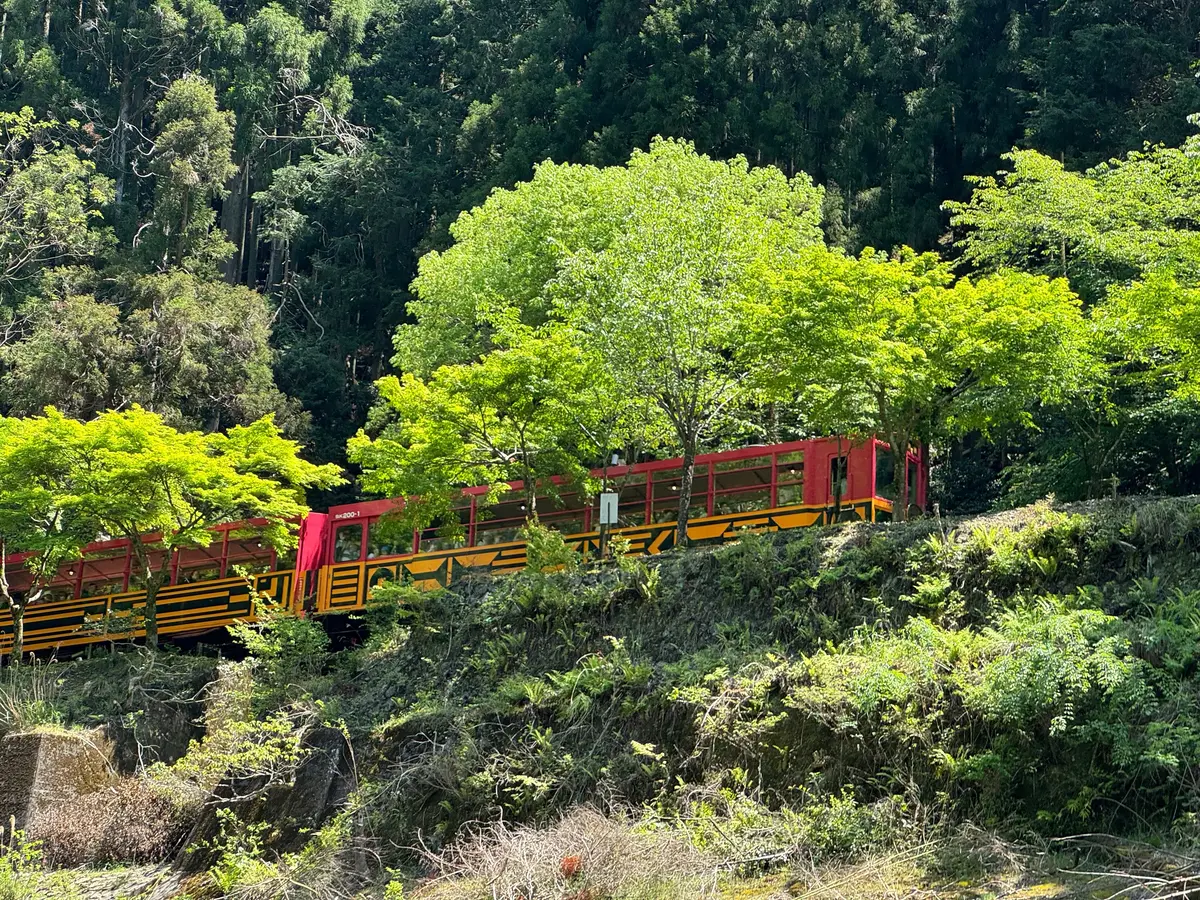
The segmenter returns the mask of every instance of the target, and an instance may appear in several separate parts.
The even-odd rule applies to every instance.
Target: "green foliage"
[[[1067,283],[1010,271],[975,279],[953,279],[948,266],[933,255],[901,250],[893,259],[866,249],[858,258],[819,248],[802,255],[798,262],[770,273],[747,318],[751,332],[738,351],[747,356],[767,394],[785,403],[798,397],[805,418],[823,432],[856,435],[878,434],[891,443],[899,472],[910,441],[932,442],[978,430],[986,434],[1011,423],[1028,423],[1033,404],[1058,404],[1087,387],[1096,378],[1086,324]]]
[[[530,489],[535,480],[553,472],[578,475],[580,463],[623,445],[681,452],[689,464],[701,447],[742,426],[738,415],[747,401],[734,351],[742,336],[739,312],[760,267],[792,259],[800,248],[820,242],[821,191],[803,174],[790,179],[774,168],[752,168],[743,157],[724,163],[698,154],[689,143],[659,139],[631,156],[627,165],[603,168],[543,163],[530,181],[491,196],[482,206],[462,215],[453,227],[454,246],[425,255],[414,284],[416,323],[397,329],[395,365],[416,374],[380,381],[380,392],[401,421],[372,442],[360,435],[350,445],[351,458],[364,464],[370,490],[421,487],[423,497],[450,484],[504,480],[506,467]],[[685,538],[690,480],[680,490],[680,536]]]
[[[89,513],[77,506],[76,468],[72,457],[75,435],[73,423],[54,415],[36,419],[0,418],[0,555],[28,554],[23,561],[24,572],[8,572],[9,560],[0,558],[0,597],[13,619],[13,658],[19,661],[22,653],[24,611],[27,606],[43,598],[51,583],[59,578],[62,567],[78,558],[79,550],[96,536],[96,523]]]
[[[186,754],[170,765],[160,762],[149,767],[147,776],[180,806],[204,803],[221,779],[243,779],[263,793],[275,785],[290,782],[305,755],[297,722],[285,711],[273,711],[258,720],[254,713],[256,691],[248,668],[233,668],[234,664],[227,664],[222,676],[211,688],[207,705],[204,737],[191,741]]]
[[[17,831],[5,835],[5,840],[0,849],[0,900],[40,900],[51,896],[57,900],[74,900],[82,896],[72,879],[70,873],[48,873],[44,871],[41,848],[37,842],[26,841],[23,832]]]
[[[415,628],[362,660],[362,695],[343,706],[352,735],[367,727],[388,760],[386,790],[366,804],[378,827],[448,839],[475,818],[541,821],[574,803],[612,796],[648,809],[650,827],[683,829],[701,846],[750,858],[777,853],[836,858],[887,845],[908,830],[967,819],[1005,829],[1071,834],[1083,829],[1122,830],[1170,820],[1197,802],[1185,762],[1195,750],[1196,586],[1191,556],[1200,539],[1194,502],[1147,502],[1066,512],[1047,505],[975,520],[746,536],[719,549],[668,555],[655,561],[653,588],[646,563],[566,574],[526,572],[491,581],[464,581],[432,596],[420,614],[437,626]]]
[[[320,675],[328,661],[329,638],[322,625],[310,619],[300,619],[289,613],[277,613],[259,609],[255,623],[239,622],[227,627],[234,640],[245,648],[250,657],[261,667],[255,680],[258,706],[270,710],[278,709],[309,694],[310,681]]]
[[[39,121],[27,106],[15,112],[0,111],[0,299],[11,307],[36,286],[36,275],[48,266],[88,261],[111,246],[111,233],[102,223],[102,207],[113,198],[113,181],[99,173],[95,164],[65,142],[71,132],[50,121]]]
[[[990,270],[1009,265],[1063,277],[1092,305],[1094,353],[1106,363],[1102,378],[1058,415],[1039,417],[1045,436],[1030,445],[1027,457],[1012,472],[1011,502],[1028,502],[1035,493],[1094,498],[1119,490],[1131,492],[1149,489],[1194,490],[1193,449],[1197,300],[1193,286],[1200,271],[1200,251],[1192,208],[1200,168],[1196,163],[1197,136],[1190,136],[1179,146],[1151,145],[1079,172],[1034,150],[1015,151],[1005,157],[1007,168],[993,176],[975,178],[971,201],[948,204],[969,263]]]
[[[521,532],[521,539],[526,543],[527,570],[531,572],[542,572],[555,571],[569,574],[578,570],[581,564],[580,555],[568,545],[560,532],[540,525],[535,521],[528,522]]]
[[[224,897],[239,889],[249,889],[277,878],[279,873],[276,866],[264,859],[263,833],[270,827],[267,822],[249,825],[241,822],[233,810],[221,809],[215,812],[220,822],[220,833],[210,848],[218,852],[217,859],[209,870],[209,875]]]
[[[181,263],[205,269],[224,258],[233,248],[221,238],[211,234],[216,217],[211,202],[226,196],[225,182],[237,172],[231,157],[234,121],[232,114],[218,110],[215,89],[203,77],[185,76],[172,84],[156,107],[155,116],[159,131],[151,166],[157,178],[153,219],[159,235],[163,265]]]
[[[148,543],[146,536],[157,533],[163,550],[184,546],[205,546],[213,540],[212,525],[258,518],[267,520],[261,531],[263,540],[282,550],[295,545],[295,522],[306,510],[305,489],[340,484],[337,466],[317,466],[300,458],[298,445],[284,438],[270,417],[220,434],[181,433],[165,424],[159,416],[136,407],[124,412],[109,412],[85,424],[70,422],[51,409],[46,416],[70,430],[72,506],[88,516],[99,531],[130,540],[146,590],[146,630],[149,643],[157,643],[155,599],[169,572],[169,554]]]
[[[57,672],[49,665],[36,664],[27,667],[9,666],[0,680],[0,725],[6,730],[20,731],[45,727],[56,728],[65,725],[65,716],[61,698],[62,682]]]
[[[630,250],[642,240],[648,275],[630,294],[661,292],[724,269],[732,253],[692,254],[693,272],[671,271],[672,248],[650,246],[612,215],[575,212],[598,207],[582,184],[544,177],[564,209],[530,198],[488,196],[528,180],[546,159],[562,170],[619,166],[658,135],[689,142],[716,161],[742,155],[762,171],[808,173],[824,194],[809,193],[797,232],[811,237],[821,213],[824,240],[856,254],[863,246],[935,248],[947,233],[942,201],[966,199],[965,175],[992,173],[1001,151],[1019,144],[1072,171],[1160,142],[1179,148],[1200,93],[1189,73],[1200,13],[1161,2],[1015,3],[898,6],[861,0],[786,7],[760,0],[718,7],[600,2],[589,6],[473,4],[455,8],[427,0],[338,0],[334,4],[126,3],[105,12],[12,0],[0,39],[0,84],[4,115],[57,123],[0,150],[18,172],[0,174],[22,225],[2,230],[9,246],[42,248],[2,288],[6,302],[60,300],[38,277],[67,263],[84,266],[100,286],[74,292],[126,310],[123,300],[102,295],[110,279],[185,269],[260,291],[270,304],[278,386],[313,415],[312,452],[331,460],[364,422],[397,323],[422,319],[425,287],[478,286],[481,306],[501,301],[524,308],[531,328],[548,312],[543,299],[525,309],[526,290],[571,251],[542,238],[615,234]],[[1155,253],[1159,223],[1188,221],[1186,161],[1151,149],[1099,208],[1116,217],[1155,225],[1106,242]],[[451,222],[483,202],[527,228],[476,243],[477,259],[426,278],[418,263],[432,248],[453,255]],[[1057,181],[1040,189],[1046,246],[1029,265],[1051,264],[1063,217],[1090,205],[1095,193]],[[446,316],[430,338],[427,367],[401,366],[424,380],[449,357],[441,351],[472,337],[475,316]],[[723,225],[718,191],[679,214],[700,219],[697,244]],[[1148,187],[1159,164],[1180,180],[1177,201]],[[74,379],[57,379],[49,399],[66,410]],[[1000,222],[1014,245],[1036,217]],[[611,275],[592,267],[586,283],[611,292]],[[762,197],[776,196],[777,182],[763,182]]]
[[[627,167],[600,170],[594,203],[606,208],[603,217],[620,225],[609,236],[591,240],[560,261],[549,291],[564,317],[580,330],[604,362],[614,382],[662,416],[672,449],[684,454],[686,467],[698,449],[728,428],[735,413],[744,403],[741,372],[730,359],[744,338],[739,310],[761,266],[785,264],[803,247],[820,243],[821,190],[803,173],[790,180],[774,168],[751,168],[743,157],[725,164],[697,154],[691,145],[659,140],[646,153],[635,152]],[[686,487],[681,490],[679,519],[685,524],[690,501]],[[652,432],[634,436],[634,443],[651,444]]]
[[[446,516],[460,498],[459,485],[495,484],[495,500],[506,481],[520,480],[529,518],[538,514],[534,502],[539,488],[558,475],[583,480],[588,474],[579,462],[596,451],[577,426],[585,412],[579,391],[590,376],[584,355],[557,330],[540,336],[527,334],[476,362],[441,366],[424,382],[412,374],[385,377],[377,385],[392,421],[382,426],[374,440],[361,432],[349,442],[349,458],[364,468],[362,483],[366,489],[386,495],[415,497],[395,516],[405,529],[423,529]],[[450,528],[461,524],[451,518]]]
[[[4,349],[3,401],[15,415],[35,415],[50,404],[72,418],[85,419],[136,403],[163,416],[173,426],[211,431],[251,422],[273,411],[283,427],[293,431],[302,423],[297,410],[275,387],[271,369],[273,354],[269,346],[271,310],[264,297],[252,291],[179,272],[119,279],[104,286],[103,299],[80,293],[70,279],[65,277],[61,295],[34,310],[23,339]]]

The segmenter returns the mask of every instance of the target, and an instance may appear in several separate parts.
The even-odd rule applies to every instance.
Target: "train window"
[[[46,589],[38,599],[38,603],[44,603],[72,599],[74,596],[74,588],[63,585],[52,585]]]
[[[81,596],[87,596],[109,593],[121,592],[124,588],[127,550],[124,546],[116,549],[92,551],[86,554],[82,562],[83,567]]]
[[[166,551],[159,545],[147,549],[146,554],[152,572],[160,572],[163,566],[168,564],[166,557]],[[130,576],[130,584],[139,588],[145,588],[146,576],[135,556],[131,561]]]
[[[476,536],[475,543],[479,545],[489,545],[519,540],[519,532],[525,524],[528,513],[526,501],[523,493],[510,491],[501,497],[497,503],[487,506],[480,504],[477,508]]]
[[[756,457],[747,459],[726,461],[715,466],[714,485],[714,514],[728,514],[766,508],[770,505],[772,461],[770,457]]]
[[[76,593],[76,586],[79,562],[71,562],[61,566],[40,599],[42,601],[56,600],[73,598]]]
[[[231,577],[236,574],[235,567],[250,573],[261,573],[271,570],[273,555],[272,547],[256,535],[251,535],[236,539],[231,536],[225,548],[225,573]]]
[[[907,459],[908,501],[910,513],[920,513],[920,508],[918,502],[918,467],[915,460],[911,459]]]
[[[441,517],[430,527],[421,532],[419,545],[420,552],[428,552],[456,548],[466,546],[470,521],[470,507],[469,505],[452,509],[448,515]]]
[[[679,492],[682,486],[681,471],[672,469],[652,474],[652,523],[676,521],[678,517],[679,505]],[[689,519],[703,518],[707,514],[707,500],[709,485],[709,474],[707,465],[695,465],[691,496],[689,502]]]
[[[413,533],[397,524],[395,520],[386,517],[381,519],[375,519],[368,524],[367,555],[368,560],[384,557],[408,554],[412,552],[413,542]]]
[[[215,579],[221,577],[222,538],[218,537],[208,547],[180,549],[175,564],[175,583],[183,584]]]
[[[804,502],[804,450],[779,454],[776,461],[777,491],[776,506],[798,505]]]
[[[890,451],[882,447],[876,447],[876,475],[875,496],[891,500],[898,500],[898,495],[895,474],[895,466],[894,459]]]
[[[118,580],[85,582],[82,587],[81,596],[84,597],[101,596],[122,593],[124,586],[123,579]]]
[[[334,552],[334,562],[347,562],[359,560],[361,556],[363,529],[362,522],[339,526],[335,533]]]
[[[176,584],[189,584],[212,580],[216,580],[220,578],[220,568],[216,565],[207,565],[188,568],[179,570],[177,576]]]
[[[581,493],[576,492],[560,495],[557,499],[545,498],[538,498],[539,523],[556,530],[563,534],[579,534],[585,531],[585,512],[584,499]]]
[[[848,458],[844,456],[830,458],[830,496],[834,498],[845,498],[848,494]]]

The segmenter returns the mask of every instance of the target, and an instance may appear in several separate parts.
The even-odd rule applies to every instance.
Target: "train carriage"
[[[368,501],[310,513],[299,524],[298,550],[282,559],[255,537],[256,522],[218,526],[209,548],[176,550],[170,560],[171,582],[157,595],[159,634],[165,637],[201,634],[253,616],[264,606],[300,615],[338,613],[362,609],[381,580],[402,578],[426,586],[444,585],[468,571],[508,572],[524,567],[527,553],[518,533],[528,517],[521,483],[515,482],[497,499],[487,486],[464,489],[448,523],[397,537],[395,524],[384,519],[404,502],[398,499]],[[897,474],[888,446],[876,439],[821,438],[773,445],[761,445],[697,456],[688,522],[689,542],[706,543],[732,540],[745,530],[774,531],[851,520],[874,522],[890,520],[903,494],[914,508],[924,508],[928,471],[921,449],[907,452],[904,472]],[[127,541],[90,544],[78,562],[62,567],[44,599],[25,611],[25,651],[73,650],[89,644],[143,636],[139,613],[145,594],[136,587],[136,568]],[[625,537],[632,554],[658,554],[675,546],[683,461],[675,459],[612,467],[592,473],[618,495],[618,524],[612,531]],[[598,501],[571,483],[558,482],[535,502],[540,522],[565,534],[568,543],[587,558],[599,553]],[[11,651],[12,617],[0,611],[0,653]],[[10,583],[21,591],[22,557],[13,555],[7,561]]]

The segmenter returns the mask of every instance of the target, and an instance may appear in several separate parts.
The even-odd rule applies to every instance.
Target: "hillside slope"
[[[971,826],[1027,842],[1082,832],[1153,836],[1186,845],[1196,838],[1200,631],[1200,504],[1187,498],[1025,509],[969,519],[781,533],[584,571],[551,534],[534,533],[534,559],[552,570],[467,580],[434,594],[394,585],[366,617],[367,639],[355,648],[331,652],[314,624],[282,619],[243,637],[251,656],[241,663],[131,653],[55,666],[63,686],[52,702],[63,724],[137,727],[136,698],[155,697],[161,718],[195,700],[194,680],[222,673],[207,689],[206,734],[185,753],[163,734],[158,765],[132,765],[105,807],[115,836],[149,794],[174,798],[169,834],[186,835],[218,783],[244,784],[248,773],[285,782],[295,770],[300,735],[322,721],[344,728],[352,743],[359,787],[350,805],[297,852],[271,843],[282,826],[259,807],[251,826],[223,819],[210,861],[177,887],[196,896],[336,896],[420,882],[432,869],[448,876],[417,896],[488,897],[517,864],[540,869],[553,897],[697,896],[704,878],[774,872],[762,897],[781,889],[794,867],[884,852],[910,866],[909,849]],[[607,848],[630,867],[685,879],[686,886],[627,889],[619,878],[601,893],[568,893],[574,844]],[[106,854],[69,855],[60,824],[34,832],[54,860],[93,863],[177,857],[178,843],[125,852],[109,834]],[[603,810],[611,826],[589,820],[579,807]],[[481,833],[476,823],[507,824]],[[549,831],[512,831],[523,823]]]

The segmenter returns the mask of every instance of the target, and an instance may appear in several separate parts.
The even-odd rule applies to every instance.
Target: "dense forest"
[[[0,899],[279,900],[603,900],[1195,896],[1200,862],[1200,5],[1178,0],[0,0]],[[589,508],[601,489],[617,507],[591,547]],[[870,475],[868,522],[855,519],[852,470]],[[366,496],[410,498],[314,516],[311,510]]]
[[[970,176],[993,174],[1012,147],[1033,148],[1073,172],[1151,144],[1182,145],[1200,101],[1194,66],[1200,10],[1178,0],[902,2],[538,3],[383,0],[289,3],[8,0],[0,14],[0,295],[5,317],[0,401],[8,414],[33,414],[49,403],[78,418],[137,402],[182,425],[216,430],[270,413],[318,459],[339,461],[373,401],[372,382],[388,369],[393,329],[410,318],[410,287],[420,255],[450,243],[448,224],[495,189],[527,180],[540,160],[618,165],[657,135],[692,140],[700,152],[808,175],[823,188],[821,226],[828,244],[850,250],[905,245],[957,258],[977,221],[952,222],[944,203],[971,197]],[[944,503],[964,509],[1046,492],[1085,496],[1114,475],[1126,489],[1194,490],[1200,477],[1191,451],[1200,423],[1186,402],[1150,384],[1126,378],[1099,418],[1090,402],[1074,417],[1055,414],[1034,446],[1021,431],[949,444],[939,484]],[[1107,282],[1045,267],[1092,302]],[[1080,461],[1079,435],[1090,429],[1087,448],[1121,446],[1098,461]],[[1190,228],[1183,212],[1167,214],[1172,228]],[[998,262],[967,253],[967,269]],[[1109,280],[1131,275],[1108,267]]]

